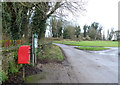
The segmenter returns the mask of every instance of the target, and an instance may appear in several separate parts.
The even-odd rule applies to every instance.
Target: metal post
[[[33,33],[32,40],[32,61],[34,67],[34,35]]]
[[[25,80],[25,65],[23,63],[23,80]]]
[[[32,56],[32,61],[34,67],[34,53]]]
[[[36,57],[36,51],[35,54],[35,65],[37,63],[36,60],[37,60]]]

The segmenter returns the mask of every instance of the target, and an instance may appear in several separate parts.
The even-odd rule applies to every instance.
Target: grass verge
[[[68,45],[79,46],[95,46],[108,47],[118,47],[118,43],[119,44],[118,41],[79,41],[81,42],[77,41],[54,41],[54,43],[59,43]],[[119,46],[120,46],[120,45],[119,45]]]
[[[40,61],[42,62],[42,61],[45,61],[46,63],[51,61],[55,61],[55,62],[57,61],[57,62],[61,62],[63,60],[63,55],[62,55],[62,52],[59,47],[53,44],[52,47],[48,49],[48,51],[47,52],[45,52],[45,54],[42,57],[40,57]],[[48,61],[46,62],[46,61]]]
[[[89,50],[93,51],[106,50],[110,48],[98,47],[76,47],[77,49],[84,50]]]

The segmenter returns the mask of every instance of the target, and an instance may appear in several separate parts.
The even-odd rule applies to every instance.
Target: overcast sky
[[[66,19],[71,22],[71,21],[77,25],[80,25],[81,29],[83,29],[83,27],[85,24],[90,25],[92,24],[90,23],[96,22],[100,23],[103,27],[103,31],[102,32],[104,31],[106,37],[107,37],[107,33],[108,29],[114,28],[114,31],[118,30],[118,3],[120,0],[84,0],[88,2],[86,6],[85,7],[87,11],[83,13],[85,14],[83,15],[77,16],[76,18],[70,14],[69,13],[69,17]]]
[[[113,27],[116,29],[114,30],[118,30],[118,3],[120,0],[88,0],[88,2],[86,6],[86,8],[87,12],[83,14],[85,15],[84,16],[80,16],[77,20],[76,23],[78,23],[81,27],[85,24],[90,25],[93,21],[94,23],[94,21],[99,23],[104,27],[102,28],[106,31],[104,32],[107,33],[107,30],[112,28]]]

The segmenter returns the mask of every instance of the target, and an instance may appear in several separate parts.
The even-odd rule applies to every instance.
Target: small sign
[[[38,40],[39,39],[35,38],[35,48],[39,47],[38,46]]]
[[[37,52],[36,54],[38,46],[38,35],[37,34],[33,34],[32,45],[32,59],[33,65],[36,64],[37,59],[36,55],[37,57]]]

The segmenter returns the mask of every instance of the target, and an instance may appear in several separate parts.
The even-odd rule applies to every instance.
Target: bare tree
[[[25,13],[26,17],[24,17],[20,16],[19,19],[23,19],[27,20],[28,15],[27,14],[29,9],[30,13],[30,15],[34,15],[33,16],[28,18],[31,18],[32,23],[29,24],[34,24],[31,27],[31,29],[33,33],[37,33],[39,37],[40,40],[43,36],[44,38],[46,28],[45,23],[46,25],[46,21],[49,17],[53,16],[64,17],[62,16],[66,17],[70,15],[70,14],[74,15],[78,15],[83,11],[85,11],[84,7],[86,3],[83,0],[76,2],[77,1],[71,2],[67,0],[62,0],[59,2],[54,1],[50,2],[21,2],[17,3],[19,2],[13,4],[13,2],[6,2],[6,5],[5,6],[11,11],[7,12],[11,14],[9,14],[11,17],[11,19],[13,24],[10,29],[11,31],[11,29],[16,28],[17,30],[17,32],[14,32],[17,34],[19,33],[16,33],[21,31],[18,31],[20,30],[15,27],[16,26],[16,23],[13,23],[14,22],[18,19],[16,18],[18,14],[19,13],[19,15],[23,14],[24,12],[25,11]],[[14,6],[18,6],[14,4],[18,4],[19,6],[19,8],[20,10],[17,10],[18,9],[18,7],[14,7]],[[26,31],[25,27],[24,29],[21,30],[24,31],[25,30]],[[22,10],[23,10],[23,12],[20,11]],[[24,10],[22,8],[26,9]],[[5,12],[7,10],[6,8]],[[21,12],[21,14],[20,14],[19,12]],[[15,36],[15,35],[16,34],[12,35]],[[28,24],[30,23],[25,23]],[[22,32],[22,34],[23,33],[25,32]],[[16,9],[17,11],[16,13]],[[13,25],[14,27],[12,27]]]

